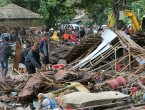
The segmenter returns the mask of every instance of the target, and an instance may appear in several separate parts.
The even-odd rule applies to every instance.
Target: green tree
[[[112,12],[112,5],[111,5],[113,0],[81,0],[80,2],[76,2],[71,6],[81,9],[85,9],[86,12],[93,21],[93,23],[95,22],[99,25],[104,24],[102,23],[107,23],[108,19],[110,16]],[[135,1],[141,1],[139,0],[127,0],[127,3],[130,4]]]
[[[9,2],[10,4],[10,0],[0,0],[0,7],[2,7],[8,4]]]
[[[145,0],[140,0],[138,1],[130,3],[132,4],[127,4],[127,9],[131,10],[132,11],[137,14],[139,14],[138,16],[140,20],[141,19],[142,19],[143,14],[144,16],[145,10]],[[139,13],[138,12],[139,10]]]
[[[88,14],[89,18],[93,19],[92,20],[93,25],[96,21],[97,26],[98,25],[101,25],[105,23],[107,23],[108,15],[108,13],[105,13],[104,8],[105,10],[105,6],[95,5],[96,9],[96,10]]]
[[[67,5],[66,4],[66,0],[62,1],[64,0],[41,0],[39,12],[43,17],[43,21],[47,28],[48,29],[54,27],[56,22],[58,21],[56,20],[68,19],[68,16],[74,15],[75,11],[75,9],[69,7],[71,6]]]
[[[38,12],[38,10],[40,7],[40,1],[42,0],[10,0],[11,2],[25,8],[34,12]]]
[[[112,1],[113,0],[80,0],[80,2],[73,2],[75,3],[71,6],[81,9],[85,9],[87,13],[88,12],[92,12],[96,10],[96,9],[95,5],[103,5],[104,6],[105,5],[107,7],[111,7]],[[135,1],[141,1],[139,0],[127,0],[127,3],[131,3]],[[79,1],[77,0],[76,0],[74,1]]]
[[[0,7],[4,6],[10,3],[11,2],[12,3],[20,6],[32,11],[37,12],[40,7],[40,1],[42,0],[0,0]]]

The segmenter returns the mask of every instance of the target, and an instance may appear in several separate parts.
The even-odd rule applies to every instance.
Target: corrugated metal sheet
[[[9,4],[3,7],[0,7],[0,19],[10,19],[25,18],[38,18],[39,19],[44,18],[38,14],[26,9],[14,4]]]

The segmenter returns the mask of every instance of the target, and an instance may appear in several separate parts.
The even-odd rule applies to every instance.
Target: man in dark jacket
[[[80,34],[80,38],[82,38],[86,35],[85,34],[84,28],[81,28]]]
[[[98,30],[98,32],[103,30],[101,26],[101,24]]]
[[[42,58],[43,65],[42,65],[44,70],[46,70],[47,63],[48,65],[49,63],[49,45],[48,40],[49,36],[48,33],[45,33],[44,36],[45,37],[41,39],[39,45],[39,50],[41,54]]]
[[[32,45],[31,49],[28,53],[26,57],[25,62],[26,68],[28,72],[28,74],[31,74],[36,73],[35,68],[40,69],[41,69],[41,65],[40,60],[37,59],[41,59],[37,57],[39,57],[38,46],[38,44],[36,43],[33,44],[35,45]]]
[[[14,56],[12,54],[12,50],[10,45],[9,44],[9,36],[5,36],[4,39],[4,44],[3,42],[0,46],[0,59],[2,70],[3,77],[5,77],[7,73],[8,69],[8,60],[9,56]]]
[[[17,35],[14,31],[13,29],[12,32],[10,36],[11,38],[11,42],[16,42],[17,39]]]
[[[25,75],[27,72],[25,64],[25,60],[27,55],[31,48],[31,45],[29,43],[26,47],[26,49],[20,53],[19,65],[20,73],[22,73],[23,68],[24,70]]]

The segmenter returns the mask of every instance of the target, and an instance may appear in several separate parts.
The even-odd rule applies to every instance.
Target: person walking
[[[3,42],[0,46],[0,59],[2,70],[2,74],[4,78],[7,74],[8,68],[8,60],[9,56],[13,56],[11,57],[15,56],[11,53],[13,52],[11,46],[9,44],[9,36],[6,36],[2,39],[4,39],[4,44]]]
[[[45,37],[41,39],[39,45],[39,50],[41,54],[42,58],[42,62],[43,62],[42,66],[45,71],[46,69],[47,64],[49,64],[49,45],[48,40],[49,36],[48,33],[45,33],[44,36]]]
[[[19,65],[20,73],[22,73],[23,68],[24,70],[24,74],[28,73],[27,72],[25,64],[25,60],[27,55],[31,48],[31,45],[29,43],[26,47],[26,49],[20,53]]]
[[[41,58],[37,58],[40,56],[38,55],[39,53],[37,52],[38,48],[38,44],[36,43],[34,43],[31,48],[31,49],[28,53],[26,57],[25,62],[26,68],[28,72],[28,74],[32,74],[36,73],[35,67],[37,69],[41,69],[41,65],[40,60],[37,60]]]

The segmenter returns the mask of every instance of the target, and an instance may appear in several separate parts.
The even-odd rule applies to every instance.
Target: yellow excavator
[[[118,12],[124,10],[124,16],[128,16],[131,22],[132,26],[133,27],[135,31],[140,31],[145,30],[145,15],[143,16],[141,22],[139,20],[135,13],[129,10],[125,10],[126,6],[126,4],[127,0],[120,0],[117,2],[114,0],[113,1],[113,5],[112,9],[113,7],[113,12],[110,17],[109,19],[109,23],[108,24],[109,28],[113,27],[114,22],[115,18],[114,15],[117,16],[117,13],[120,13]],[[124,7],[123,5],[123,1],[125,5]]]
[[[124,16],[128,16],[131,22],[132,26],[133,27],[135,31],[145,30],[145,16],[142,17],[141,24],[139,21],[135,13],[129,10],[125,10],[124,12]],[[111,28],[113,25],[115,18],[113,13],[112,13],[109,19],[109,24],[107,25]]]

